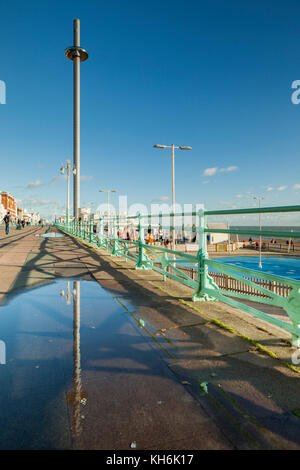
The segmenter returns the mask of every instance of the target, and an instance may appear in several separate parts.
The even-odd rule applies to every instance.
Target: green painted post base
[[[164,252],[160,260],[162,269],[163,269],[163,281],[166,281],[167,277],[167,266],[169,265],[169,261],[168,258],[167,253]]]
[[[124,255],[122,247],[119,244],[116,240],[113,240],[113,246],[111,256],[116,256],[120,257]]]
[[[153,263],[150,258],[146,255],[143,248],[140,250],[139,257],[138,261],[135,267],[135,269],[139,269],[150,270],[153,268]]]
[[[200,251],[198,254],[198,282],[199,282],[198,286],[198,290],[193,294],[192,299],[194,301],[217,301],[216,298],[208,294],[203,289],[209,289],[218,290],[218,287],[213,280],[208,274],[207,266],[205,266],[205,256],[204,258]]]
[[[135,269],[139,270],[140,269],[147,270],[151,270],[152,268],[152,263],[141,262],[140,264],[139,261],[135,267]]]
[[[297,326],[299,329],[299,336],[293,335],[292,333],[292,346],[298,348],[300,347],[300,325],[297,325]]]
[[[207,293],[195,292],[192,296],[192,301],[217,301],[217,299],[208,295]]]

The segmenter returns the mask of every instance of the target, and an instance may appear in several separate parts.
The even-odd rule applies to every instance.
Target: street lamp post
[[[172,149],[172,249],[174,250],[176,249],[175,238],[175,228],[174,230],[175,223],[175,219],[174,215],[175,209],[175,147],[176,149],[185,150],[190,150],[193,148],[189,146],[175,146],[173,143],[171,146],[154,144],[154,147],[163,149],[170,148]]]
[[[56,223],[56,217],[57,213],[56,215],[57,209],[57,203],[58,202],[54,201],[54,223]]]
[[[69,59],[73,61],[73,162],[76,169],[76,174],[74,174],[74,200],[73,207],[74,217],[78,219],[80,203],[80,62],[87,60],[88,54],[86,50],[80,47],[80,19],[74,19],[73,24],[73,38],[74,42],[73,46],[66,49],[65,52],[65,56]]]
[[[109,193],[111,192],[115,193],[117,191],[115,190],[99,190],[99,192],[106,192],[107,194],[107,232],[109,236],[109,216],[110,212],[109,201]]]
[[[262,238],[260,234],[259,241],[259,268],[262,268],[261,255],[261,246]],[[261,207],[261,201],[265,199],[266,198],[262,197],[253,196],[254,198],[255,199],[259,201],[259,210]],[[259,231],[261,231],[261,213],[259,213]]]
[[[70,170],[72,169],[70,160],[67,160],[66,162],[66,166],[63,165],[60,169],[60,172],[63,176],[65,169],[67,172],[67,196],[66,215],[66,222],[67,228],[69,224],[69,220],[70,200],[69,194],[70,184]],[[76,172],[76,171],[74,167],[73,168],[73,173],[75,176]]]
[[[99,192],[106,192],[107,194],[107,218],[109,215],[109,194],[110,192],[114,192],[114,193],[117,191],[113,190],[99,190]]]

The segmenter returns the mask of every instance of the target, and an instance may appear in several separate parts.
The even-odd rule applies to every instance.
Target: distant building
[[[207,232],[207,243],[210,244],[224,243],[228,243],[230,235],[226,233],[211,233]],[[208,229],[223,229],[227,230],[228,229],[228,225],[224,223],[208,223],[207,226]]]
[[[4,208],[5,207],[1,204],[3,203],[0,203],[0,223],[1,223],[3,219],[7,212]]]
[[[90,218],[91,214],[91,208],[89,207],[83,207],[79,208],[79,217],[80,217],[82,221],[87,220]]]
[[[3,205],[5,212],[10,211],[10,213],[13,218],[17,218],[17,207],[15,199],[11,195],[10,193],[2,191],[0,194],[1,194],[1,204]]]
[[[35,224],[34,225],[38,224],[41,219],[40,213],[38,212],[33,212],[29,215],[31,215],[31,224]]]
[[[24,211],[23,209],[18,207],[17,210],[17,218],[21,220],[23,219]]]
[[[40,215],[38,212],[34,213],[35,212],[28,212],[25,208],[23,211],[23,219],[27,224],[27,222],[33,225],[35,225],[39,222],[41,218],[40,219]]]

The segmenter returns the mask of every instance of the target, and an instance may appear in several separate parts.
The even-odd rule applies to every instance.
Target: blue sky
[[[152,148],[155,143],[193,146],[191,151],[175,151],[176,202],[180,204],[203,204],[209,209],[253,206],[257,203],[251,195],[265,196],[265,206],[299,204],[300,184],[300,106],[292,103],[292,81],[300,79],[300,4],[296,1],[186,0],[116,1],[108,2],[92,0],[34,1],[1,1],[0,32],[1,63],[0,78],[6,85],[6,104],[0,104],[0,152],[1,158],[0,189],[10,192],[21,201],[19,206],[31,206],[47,216],[53,213],[55,200],[62,211],[66,198],[66,182],[58,178],[60,165],[73,158],[72,115],[72,63],[65,58],[64,49],[73,43],[73,18],[79,18],[81,23],[81,45],[89,51],[89,58],[81,67],[81,206],[92,201],[97,206],[107,199],[98,189],[116,189],[118,194],[111,197],[111,202],[117,202],[117,195],[126,195],[129,206],[135,203],[148,204],[171,197],[171,151]],[[264,219],[265,223],[298,224],[299,215],[289,217]],[[240,222],[250,223],[248,218]]]

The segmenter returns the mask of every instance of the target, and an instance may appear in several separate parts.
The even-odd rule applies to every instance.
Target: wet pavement
[[[212,434],[214,447],[226,449],[232,447],[201,407],[176,379],[152,345],[151,335],[146,334],[145,322],[135,316],[132,305],[121,303],[93,281],[63,279],[16,296],[0,310],[1,341],[5,344],[6,356],[2,363],[0,379],[0,423],[5,432],[0,441],[0,449],[129,449],[134,445],[137,449],[178,448],[195,448],[195,433],[203,432]],[[196,448],[203,447],[203,439],[198,439]]]
[[[238,311],[211,302],[192,305],[189,290],[172,281],[163,282],[157,273],[136,271],[131,264],[102,251],[100,256],[70,237],[36,236],[51,233],[50,228],[24,231],[21,238],[11,238],[10,245],[0,237],[0,302],[0,430],[0,449],[50,449],[161,450],[242,449],[300,449],[300,422],[299,373],[286,367],[283,361],[290,361],[291,350],[283,333],[274,327],[266,330],[264,325]],[[245,340],[246,335],[277,354],[277,359],[264,354],[254,345]],[[232,331],[220,327],[215,320],[231,325]]]

